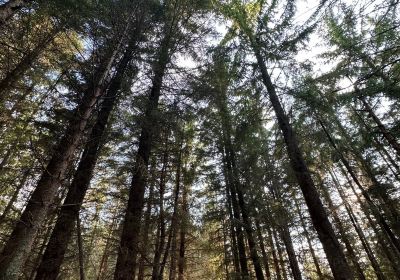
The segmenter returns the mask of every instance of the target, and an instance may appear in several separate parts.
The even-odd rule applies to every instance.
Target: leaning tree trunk
[[[83,241],[81,227],[81,222],[79,214],[79,211],[76,217],[76,222],[77,236],[78,252],[79,268],[80,280],[85,280],[84,258],[83,243]]]
[[[372,199],[369,194],[362,185],[359,180],[356,174],[348,161],[343,155],[333,139],[322,121],[318,120],[321,126],[331,145],[338,154],[343,165],[359,189],[360,189],[363,196],[367,202],[370,208],[372,213],[381,226],[383,230],[387,233],[396,249],[400,252],[400,243],[387,222],[385,217],[381,212],[379,208]]]
[[[46,38],[42,39],[35,47],[35,48],[26,54],[22,59],[15,67],[14,69],[7,73],[7,74],[0,82],[0,101],[3,102],[5,98],[5,94],[14,87],[17,82],[20,81],[23,76],[46,48],[54,39],[61,29],[61,28],[57,27],[53,27],[55,28],[48,34]]]
[[[359,263],[359,259],[356,254],[353,248],[353,245],[348,237],[346,230],[343,225],[342,221],[341,221],[337,212],[337,208],[335,207],[331,198],[328,192],[324,186],[322,186],[322,192],[325,197],[325,199],[327,202],[328,206],[331,211],[334,223],[335,223],[339,232],[341,238],[346,247],[349,258],[353,264],[354,267],[359,279],[362,280],[366,280],[366,277]]]
[[[339,183],[333,175],[332,173],[331,176],[333,180],[337,190],[344,204],[346,211],[355,230],[367,255],[367,256],[370,261],[378,280],[384,280],[386,279],[382,272],[382,271],[365,236],[362,230],[359,226],[357,219],[357,218],[354,214],[354,213],[349,206],[346,195],[345,194]]]
[[[24,187],[27,180],[29,176],[30,169],[29,169],[25,171],[24,171],[23,175],[14,192],[11,198],[7,204],[1,216],[0,217],[0,225],[1,225],[5,222],[8,215],[11,211],[15,203],[22,188]]]
[[[87,142],[79,164],[62,207],[60,213],[39,267],[37,271],[36,280],[52,279],[56,279],[59,273],[69,241],[73,232],[75,221],[88,188],[96,164],[103,140],[104,132],[108,122],[111,113],[115,104],[122,80],[127,66],[133,55],[133,47],[136,43],[135,41],[130,49],[128,48],[118,67],[116,76],[112,79],[108,90],[101,105],[101,108],[94,126]]]
[[[295,205],[299,216],[300,222],[304,232],[307,242],[314,264],[317,274],[319,279],[322,280],[324,279],[324,275],[322,273],[317,256],[312,245],[310,234],[307,228],[307,226],[304,218],[299,205],[298,201],[295,199],[294,198]]]
[[[216,99],[220,117],[221,117],[221,126],[223,133],[223,145],[225,153],[223,157],[225,161],[225,165],[228,184],[230,188],[232,203],[236,200],[239,207],[239,221],[241,216],[244,226],[249,247],[250,254],[254,267],[257,280],[263,280],[264,278],[260,260],[258,255],[251,221],[245,200],[242,185],[239,179],[239,172],[236,161],[236,157],[231,138],[232,126],[226,102],[226,94],[223,90]],[[242,271],[247,271],[242,268]]]
[[[240,279],[241,271],[239,258],[238,239],[238,233],[236,232],[234,215],[233,214],[232,203],[230,197],[230,192],[228,187],[226,185],[225,189],[226,195],[226,200],[228,215],[228,219],[229,227],[231,242],[231,248],[233,257],[233,261],[235,272],[235,279]],[[244,244],[244,242],[242,239],[242,244]],[[243,237],[242,233],[241,236]],[[225,170],[224,173],[226,172]]]
[[[396,152],[399,157],[400,157],[400,144],[390,131],[388,130],[375,113],[369,104],[363,96],[358,97],[361,101],[365,109],[369,116],[376,124],[380,132],[383,136]]]
[[[83,134],[89,118],[98,100],[104,92],[104,85],[114,61],[119,48],[119,46],[112,51],[105,62],[102,71],[94,85],[88,89],[81,102],[75,111],[73,119],[70,122],[63,137],[55,148],[54,153],[43,173],[20,219],[16,225],[0,256],[0,279],[5,279],[10,280],[18,278],[21,268],[25,262],[32,247],[33,242],[38,231],[45,219],[48,208],[52,205],[58,189],[70,164],[80,140]]]
[[[155,65],[153,83],[143,121],[142,125],[141,134],[139,138],[139,146],[136,157],[130,189],[128,203],[125,214],[122,233],[114,276],[114,280],[129,280],[133,278],[136,270],[136,260],[138,252],[138,245],[140,233],[141,219],[144,203],[144,196],[147,177],[147,172],[152,145],[155,132],[154,128],[157,124],[157,110],[165,71],[170,58],[171,37],[167,33],[162,42],[158,56],[158,60]]]
[[[286,252],[289,260],[289,264],[292,272],[293,278],[296,280],[301,280],[302,277],[298,262],[294,249],[292,239],[290,233],[288,224],[286,221],[282,221],[278,226],[278,230],[281,238],[285,246]],[[272,180],[272,185],[270,190],[275,201],[281,205],[286,217],[290,215],[289,214],[283,204],[280,191],[278,187],[274,174]]]
[[[263,82],[267,89],[270,100],[275,113],[286,144],[291,166],[294,172],[301,189],[310,213],[311,219],[325,252],[330,266],[335,279],[353,279],[352,272],[345,258],[345,256],[325,210],[308,168],[301,152],[297,138],[292,128],[288,118],[284,111],[277,94],[260,51],[257,43],[254,37],[249,35],[262,77]]]
[[[282,246],[278,237],[277,232],[275,229],[272,229],[272,234],[275,241],[275,243],[277,250],[278,256],[278,260],[281,268],[282,274],[282,276],[284,280],[288,280],[288,278],[284,259]]]

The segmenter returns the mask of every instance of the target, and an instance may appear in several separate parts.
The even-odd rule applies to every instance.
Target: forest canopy
[[[400,1],[394,0],[119,0],[0,0],[0,280],[109,280],[145,280],[287,279],[384,280],[400,279]]]

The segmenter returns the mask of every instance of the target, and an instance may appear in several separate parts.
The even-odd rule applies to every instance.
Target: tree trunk
[[[322,273],[317,256],[316,255],[312,245],[310,234],[307,229],[307,225],[306,224],[299,205],[297,200],[295,198],[295,203],[296,209],[299,215],[301,225],[303,229],[307,242],[313,261],[317,274],[320,280],[322,280],[324,279],[324,275]]]
[[[232,205],[228,183],[226,183],[225,192],[226,190],[226,201],[228,213],[230,229],[231,247],[233,258],[233,262],[235,270],[235,279],[241,279],[241,271],[239,258],[238,239],[238,233],[236,232],[235,223],[235,219],[233,213]],[[243,238],[241,242],[243,245],[244,243]],[[226,175],[223,176],[226,178]],[[225,175],[226,171],[224,171]],[[242,233],[241,236],[243,237]]]
[[[143,280],[144,278],[145,266],[145,262],[147,258],[147,254],[148,254],[147,250],[149,238],[150,227],[152,206],[154,205],[154,184],[150,184],[149,195],[147,199],[146,211],[144,221],[144,227],[142,237],[142,243],[141,254],[140,252],[141,257],[139,263],[139,265],[138,280]],[[154,171],[152,173],[153,177],[155,176]]]
[[[285,261],[284,259],[282,247],[276,231],[276,230],[273,229],[272,232],[273,237],[275,241],[275,243],[277,250],[279,263],[281,268],[282,276],[284,280],[288,280],[288,276],[287,275]]]
[[[176,175],[176,188],[174,202],[173,207],[173,213],[171,223],[171,239],[172,237],[171,246],[170,268],[169,275],[169,280],[176,280],[177,258],[177,236],[179,223],[178,220],[179,198],[182,182],[181,184],[182,162],[182,150],[183,138],[179,148]],[[159,275],[162,277],[162,274]]]
[[[317,232],[325,252],[333,274],[336,280],[340,280],[344,279],[348,280],[353,278],[351,270],[345,258],[344,254],[327,215],[315,186],[309,170],[305,162],[295,134],[283,109],[275,90],[257,43],[254,38],[250,36],[250,40],[260,69],[263,81],[267,89],[270,100],[277,117],[279,126],[282,131],[290,160],[291,166],[294,171],[309,210],[312,222]]]
[[[135,165],[133,169],[133,175],[129,193],[129,197],[124,219],[122,233],[114,276],[114,280],[129,280],[134,278],[136,267],[136,260],[138,252],[138,245],[140,233],[141,219],[144,203],[144,198],[147,176],[147,172],[154,134],[157,123],[157,111],[161,89],[166,68],[170,59],[171,37],[167,32],[162,42],[158,56],[158,60],[154,66],[154,76],[147,106],[144,116],[139,139],[139,147],[137,152]]]
[[[237,201],[243,222],[249,247],[250,254],[254,267],[257,280],[263,280],[264,277],[257,251],[255,240],[253,234],[253,230],[246,203],[244,197],[243,188],[239,178],[239,171],[237,167],[236,158],[231,139],[232,126],[226,102],[226,92],[220,92],[217,98],[217,104],[221,120],[221,127],[223,131],[223,145],[225,153],[224,157],[226,170],[229,178],[228,180],[230,189],[232,202],[234,202],[237,196]],[[247,270],[242,268],[242,272]],[[237,218],[240,220],[240,214]],[[242,265],[244,267],[244,260]]]
[[[283,226],[280,230],[280,234],[284,243],[289,260],[289,262],[293,277],[296,280],[301,280],[302,278],[296,255],[293,247],[293,243],[290,234],[289,230],[287,226]]]
[[[160,275],[160,262],[162,254],[164,249],[166,234],[165,226],[166,222],[165,220],[164,205],[164,198],[166,183],[166,170],[168,163],[168,134],[165,140],[166,141],[164,154],[163,157],[163,164],[160,177],[159,192],[159,221],[158,225],[157,236],[153,261],[152,279],[155,280],[159,279]]]
[[[131,47],[126,52],[118,67],[116,76],[111,80],[109,88],[104,98],[95,124],[87,141],[77,169],[60,212],[55,226],[44,254],[35,279],[38,280],[56,279],[63,261],[66,250],[73,231],[75,221],[91,180],[94,169],[96,165],[100,150],[103,142],[104,134],[110,115],[115,105],[122,80],[127,66],[133,55]]]
[[[318,120],[331,145],[340,157],[340,160],[355,183],[361,191],[368,204],[371,209],[372,213],[375,217],[386,233],[387,233],[396,249],[400,252],[400,243],[397,239],[392,230],[386,221],[385,217],[380,212],[379,208],[377,207],[367,191],[363,187],[357,177],[350,164],[338,148],[332,137],[330,135],[324,124],[321,120]],[[348,175],[345,173],[346,177]]]
[[[257,234],[259,245],[262,253],[264,268],[266,276],[267,279],[271,279],[271,274],[269,266],[268,256],[265,248],[264,239],[262,235],[261,228],[259,221],[256,219],[255,218],[255,223]]]
[[[301,273],[295,252],[293,247],[293,243],[290,234],[289,227],[286,221],[282,221],[278,226],[278,230],[281,238],[285,246],[287,255],[288,255],[289,263],[292,273],[294,280],[301,280],[302,278]],[[288,211],[284,207],[279,188],[277,186],[277,182],[273,173],[272,181],[272,185],[270,190],[275,201],[278,202],[284,212]],[[289,217],[288,213],[285,216]]]
[[[165,266],[167,262],[170,251],[171,253],[170,275],[170,279],[171,277],[171,272],[175,273],[176,267],[176,263],[174,264],[171,262],[176,261],[176,235],[178,224],[177,216],[178,214],[178,202],[181,184],[181,165],[182,147],[180,147],[178,158],[176,176],[175,189],[173,195],[174,195],[173,206],[173,211],[171,219],[171,224],[169,230],[168,238],[164,253],[163,259],[160,266],[159,278],[156,280],[162,280],[164,272]],[[172,277],[176,276],[174,273]],[[175,254],[175,256],[171,255]]]
[[[357,219],[353,212],[349,206],[347,201],[346,196],[341,187],[335,176],[334,177],[332,173],[331,176],[334,181],[334,183],[344,204],[346,211],[355,230],[367,255],[367,256],[371,263],[378,280],[384,280],[386,279],[382,272],[378,263],[373,254],[373,252],[369,245],[365,236],[358,224]]]
[[[118,211],[114,212],[112,221],[107,238],[105,246],[100,263],[96,280],[101,280],[105,279],[107,280],[105,277],[107,270],[107,265],[110,252],[109,252],[114,231],[117,226],[118,222]],[[116,205],[115,208],[118,209],[118,205]]]
[[[19,183],[13,194],[11,198],[7,204],[1,216],[0,217],[0,225],[4,223],[13,206],[16,201],[21,190],[25,185],[26,182],[30,174],[30,169],[29,169],[24,172],[20,182]]]
[[[370,105],[369,104],[363,96],[358,97],[361,101],[365,109],[369,116],[376,124],[380,132],[383,136],[396,152],[399,157],[400,157],[400,143],[397,142],[397,140],[392,134],[385,126],[374,112]]]
[[[328,204],[328,206],[331,211],[333,219],[338,229],[341,238],[347,250],[348,255],[353,264],[358,276],[360,280],[366,280],[366,278],[364,272],[360,266],[359,262],[358,261],[359,259],[356,254],[352,246],[352,244],[348,237],[345,229],[339,217],[335,207],[331,198],[328,192],[324,186],[321,187],[322,193],[323,193]]]
[[[267,230],[269,241],[271,248],[273,259],[275,271],[276,277],[277,280],[282,280],[282,278],[281,271],[279,266],[279,262],[276,249],[277,245],[278,244],[274,244],[273,235],[271,230],[269,226],[266,227]]]
[[[7,92],[14,87],[17,82],[20,81],[23,76],[32,65],[46,48],[54,39],[61,29],[58,27],[54,27],[54,29],[48,34],[46,38],[42,39],[35,47],[35,48],[26,54],[22,59],[15,67],[14,69],[7,73],[7,74],[0,82],[0,102],[4,102],[3,101]]]
[[[185,275],[186,259],[185,255],[186,247],[186,237],[187,229],[189,225],[189,217],[188,194],[188,187],[184,182],[183,186],[182,195],[181,218],[180,230],[179,247],[178,270],[178,280],[185,280]]]
[[[77,234],[78,252],[79,266],[80,280],[85,280],[84,261],[83,243],[81,229],[81,222],[79,214],[79,211],[76,217],[76,224]]]
[[[80,140],[84,132],[86,125],[98,99],[100,98],[104,91],[104,85],[119,48],[118,46],[107,59],[105,65],[103,72],[97,80],[94,87],[90,87],[87,91],[78,107],[75,111],[74,117],[67,128],[64,135],[54,150],[54,153],[43,173],[22,215],[4,248],[0,258],[0,279],[14,280],[18,278],[20,270],[26,259],[31,249],[33,241],[46,216],[47,210],[53,202],[58,189],[70,164]]]

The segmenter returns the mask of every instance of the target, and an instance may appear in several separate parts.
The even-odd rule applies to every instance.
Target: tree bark
[[[176,257],[171,255],[176,254],[176,235],[178,224],[177,216],[178,214],[178,202],[181,184],[181,152],[182,147],[180,147],[178,158],[176,174],[176,179],[174,192],[173,209],[169,231],[167,243],[165,248],[164,253],[163,259],[160,266],[159,278],[156,280],[162,280],[164,272],[165,266],[167,262],[169,254],[171,253],[170,275],[169,276],[171,279],[171,274],[176,270],[176,264],[172,263]],[[173,274],[172,277],[176,276]]]
[[[226,92],[219,92],[219,96],[217,96],[217,105],[221,119],[221,127],[223,131],[223,145],[225,153],[223,157],[225,161],[226,173],[230,179],[228,179],[230,190],[230,195],[233,203],[237,199],[240,214],[237,218],[242,218],[244,228],[246,233],[250,254],[256,274],[256,278],[259,280],[263,280],[264,277],[254,238],[252,225],[245,200],[242,186],[239,180],[239,172],[236,161],[235,153],[231,139],[232,126],[226,102]],[[246,268],[244,268],[244,260],[242,260],[242,272],[246,273]]]
[[[183,182],[182,199],[181,214],[180,235],[179,240],[180,242],[179,247],[178,270],[178,280],[185,280],[185,275],[186,259],[185,255],[186,249],[186,236],[187,230],[189,223],[189,217],[188,194],[188,186],[186,186]]]
[[[264,268],[266,276],[267,279],[271,279],[271,274],[269,266],[268,256],[265,248],[264,239],[262,235],[261,228],[259,221],[256,219],[255,218],[255,223],[257,234],[258,240],[262,255],[263,259]]]
[[[363,96],[358,97],[361,101],[365,109],[369,116],[376,124],[380,132],[386,140],[392,147],[396,152],[399,157],[400,157],[400,144],[397,140],[381,121],[375,113],[369,104]]]
[[[141,126],[141,133],[139,139],[139,147],[137,152],[129,194],[128,203],[125,214],[122,233],[114,276],[114,280],[129,280],[134,278],[136,269],[136,260],[138,252],[138,245],[140,233],[141,219],[144,203],[144,196],[147,177],[147,171],[152,147],[152,143],[154,136],[157,123],[157,111],[161,89],[167,65],[170,59],[171,40],[169,32],[167,31],[162,41],[157,61],[154,66],[154,73],[152,85],[146,110],[144,116],[143,122]]]
[[[288,223],[286,221],[282,221],[277,227],[281,238],[285,246],[287,255],[289,260],[289,264],[292,272],[293,278],[296,280],[301,280],[302,276],[294,249],[292,240],[290,234]],[[272,185],[270,190],[275,201],[281,205],[283,212],[287,212],[286,208],[284,207],[280,191],[278,187],[277,188],[277,183],[274,175],[272,175]],[[289,216],[288,213],[284,216]]]
[[[47,210],[53,202],[59,186],[74,155],[75,151],[84,132],[86,125],[98,99],[100,98],[104,91],[104,85],[119,48],[118,46],[107,59],[104,64],[104,69],[95,83],[95,86],[88,89],[76,111],[75,109],[74,117],[69,124],[64,135],[54,150],[55,151],[44,171],[27,205],[4,248],[0,258],[0,279],[14,280],[18,278],[20,270],[26,259],[31,249],[33,241],[46,216]]]
[[[368,204],[371,209],[372,213],[379,223],[384,231],[387,233],[396,249],[400,252],[400,243],[394,234],[392,230],[388,224],[385,218],[380,211],[372,199],[369,194],[364,188],[358,179],[350,164],[340,151],[335,142],[326,128],[324,124],[321,120],[318,120],[331,145],[338,154],[342,163],[349,174],[357,186],[361,191],[363,196],[366,200]]]
[[[317,256],[316,255],[312,245],[310,234],[307,229],[307,225],[306,224],[299,205],[298,201],[295,198],[295,203],[296,209],[299,215],[301,225],[303,229],[307,242],[313,261],[317,274],[320,280],[322,280],[324,279],[324,275],[322,273]]]
[[[76,222],[77,236],[78,250],[79,268],[80,280],[85,280],[84,260],[83,243],[81,228],[81,221],[79,215],[79,211],[76,217]]]
[[[38,280],[56,279],[62,264],[67,247],[73,231],[75,220],[88,189],[104,138],[105,130],[111,113],[115,105],[118,94],[126,68],[133,55],[133,44],[126,52],[119,65],[117,70],[117,74],[112,79],[110,85],[102,103],[96,122],[87,141],[77,169],[60,212],[55,226],[44,254],[35,279]]]
[[[168,163],[169,152],[168,149],[168,134],[165,138],[165,142],[166,141],[164,154],[163,157],[163,164],[160,177],[159,192],[159,220],[158,224],[157,235],[153,260],[152,280],[158,280],[160,276],[160,262],[162,254],[164,249],[166,234],[165,226],[166,222],[165,220],[164,205],[164,198],[166,183],[166,170]]]
[[[267,89],[269,97],[277,118],[279,126],[283,134],[290,160],[291,165],[306,201],[310,214],[312,222],[317,232],[325,252],[333,274],[336,280],[353,279],[351,270],[345,258],[344,254],[330,222],[312,178],[304,159],[298,143],[297,138],[282,107],[268,72],[264,61],[255,38],[249,36],[258,64],[262,77],[263,82]]]
[[[278,255],[278,259],[281,269],[282,274],[282,278],[285,280],[288,280],[288,276],[287,275],[285,262],[283,254],[282,246],[278,237],[277,231],[274,229],[272,229],[272,234],[275,241],[275,243]]]
[[[371,249],[365,236],[358,223],[357,218],[354,214],[354,213],[349,206],[347,201],[346,196],[341,187],[335,176],[334,177],[332,173],[331,176],[342,200],[344,204],[346,211],[353,226],[360,240],[365,252],[366,252],[367,256],[371,263],[378,280],[384,280],[386,279],[382,272],[380,267],[373,253],[372,249]]]
[[[7,92],[14,87],[17,82],[20,81],[23,76],[32,65],[46,48],[54,39],[59,32],[60,32],[61,28],[57,27],[53,27],[55,28],[48,34],[46,38],[42,39],[35,47],[35,48],[25,55],[20,62],[16,65],[14,69],[7,73],[7,74],[0,82],[0,102],[3,101]]]
[[[274,244],[273,235],[271,230],[269,226],[267,226],[266,229],[267,229],[268,237],[271,248],[271,250],[273,258],[274,268],[277,280],[282,280],[281,270],[279,264],[279,262],[276,249],[277,245],[278,244]]]
[[[23,175],[20,181],[11,198],[7,204],[1,216],[0,217],[0,225],[4,223],[13,206],[16,201],[21,190],[25,185],[26,182],[30,174],[30,169],[29,169],[25,171],[24,171]]]
[[[148,245],[150,228],[151,224],[151,213],[152,207],[154,204],[154,184],[150,184],[149,194],[147,200],[146,211],[144,221],[144,227],[142,237],[142,243],[141,254],[140,252],[141,257],[139,263],[139,265],[138,280],[143,280],[144,278],[145,266],[145,262],[147,258],[147,253],[148,255],[147,249]],[[152,173],[153,177],[155,176],[154,171]]]
[[[340,219],[336,209],[330,196],[328,192],[324,186],[322,186],[322,193],[323,193],[328,204],[328,206],[331,211],[333,219],[336,225],[339,232],[341,238],[346,247],[349,258],[353,264],[354,267],[359,279],[364,280],[366,280],[366,277],[358,261],[359,260],[348,237],[345,229]]]

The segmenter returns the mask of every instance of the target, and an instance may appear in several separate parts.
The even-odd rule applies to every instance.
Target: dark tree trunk
[[[1,216],[0,217],[0,225],[4,223],[18,197],[19,194],[22,188],[24,187],[27,180],[30,174],[30,169],[29,169],[24,172],[22,177],[15,190],[11,198],[7,204]]]
[[[369,194],[364,188],[358,179],[350,164],[340,151],[332,137],[330,135],[324,124],[321,120],[318,120],[320,124],[330,143],[336,152],[340,157],[340,159],[344,166],[347,171],[357,186],[361,191],[370,208],[371,208],[372,213],[382,227],[383,230],[387,233],[396,249],[400,252],[400,243],[394,234],[392,230],[388,224],[385,218],[380,211],[372,199]],[[343,173],[347,176],[346,172]]]
[[[303,229],[307,242],[313,261],[317,274],[320,280],[322,280],[324,279],[324,275],[322,273],[319,263],[318,259],[313,248],[309,231],[308,231],[306,223],[301,211],[298,201],[295,198],[295,203],[296,209],[299,215],[301,225]]]
[[[157,111],[161,89],[166,68],[170,58],[171,39],[169,34],[166,34],[162,42],[158,56],[158,59],[154,66],[154,73],[152,85],[146,110],[141,128],[141,133],[139,139],[139,146],[136,157],[130,189],[128,203],[126,210],[116,266],[114,276],[114,280],[129,280],[134,278],[136,269],[136,260],[138,252],[138,247],[141,223],[141,219],[144,203],[144,196],[147,178],[147,172],[152,145],[156,127],[158,122],[157,117]]]
[[[181,184],[181,162],[182,150],[181,152],[182,147],[180,147],[177,164],[176,177],[174,193],[173,208],[173,212],[172,214],[167,243],[164,252],[163,259],[160,266],[159,278],[156,280],[162,280],[164,272],[165,266],[167,262],[169,254],[171,253],[170,275],[169,276],[171,279],[171,274],[176,270],[176,263],[174,264],[172,263],[176,257],[176,234],[178,226],[178,222],[177,218],[178,212],[178,201],[180,192]],[[173,274],[172,277],[176,276]],[[175,256],[171,255],[175,254]]]
[[[275,241],[276,249],[277,247],[278,259],[279,263],[281,268],[282,276],[284,280],[288,280],[288,276],[287,275],[285,261],[284,259],[282,246],[278,237],[277,231],[274,229],[272,229],[272,234]]]
[[[186,258],[185,254],[186,250],[186,237],[187,229],[189,225],[189,217],[188,194],[188,187],[190,187],[183,184],[182,196],[181,217],[180,232],[179,243],[180,241],[179,247],[178,270],[178,280],[185,280],[185,276]]]
[[[165,220],[164,205],[164,198],[166,183],[166,170],[168,163],[168,142],[166,145],[163,157],[163,164],[160,177],[159,192],[159,220],[158,224],[157,235],[153,260],[152,280],[156,280],[159,279],[161,257],[164,249],[166,234],[165,226],[166,222]],[[167,136],[165,141],[168,141],[168,136]]]
[[[237,240],[237,246],[238,256],[240,268],[240,275],[235,275],[241,277],[239,278],[245,277],[243,278],[249,277],[249,273],[247,263],[247,259],[242,224],[240,215],[240,211],[236,195],[232,190],[233,178],[231,166],[229,166],[225,149],[221,149],[223,156],[223,169],[226,187],[226,193],[228,206],[231,206],[233,214],[230,217],[230,221],[232,225],[232,233],[234,233],[233,240]]]
[[[266,229],[267,229],[268,237],[271,248],[271,250],[273,258],[274,268],[277,280],[282,280],[281,270],[279,264],[278,255],[277,257],[277,252],[276,247],[277,249],[277,244],[274,243],[273,235],[271,230],[269,226],[267,226]]]
[[[115,229],[117,228],[118,220],[118,211],[115,211],[109,231],[108,235],[106,238],[106,242],[105,246],[100,263],[100,265],[98,271],[96,280],[109,280],[107,279],[106,278],[107,272],[107,268],[108,260],[110,252],[110,247],[112,246],[112,242]]]
[[[293,244],[288,227],[287,226],[283,226],[280,230],[280,234],[284,243],[286,250],[286,252],[288,256],[289,262],[293,277],[296,280],[301,280],[302,278],[296,255],[294,249]]]
[[[258,47],[258,44],[253,37],[250,38],[262,77],[262,79],[267,89],[269,97],[277,118],[279,126],[282,131],[290,160],[291,166],[294,172],[303,194],[310,213],[311,219],[325,252],[333,274],[336,280],[340,280],[344,279],[348,280],[353,278],[351,270],[345,258],[344,254],[330,222],[312,178],[304,159],[295,134],[284,111],[277,95],[261,53]]]
[[[379,131],[396,152],[399,157],[400,157],[400,143],[397,142],[397,140],[392,134],[385,126],[374,112],[370,105],[369,104],[363,96],[358,97],[361,101],[365,109],[369,116],[376,124]]]
[[[264,268],[266,276],[267,279],[271,279],[271,274],[270,270],[269,265],[268,255],[265,248],[264,239],[262,235],[261,227],[259,222],[256,218],[255,221],[255,223],[257,234],[259,245],[262,253]]]
[[[322,192],[324,195],[327,202],[328,206],[331,211],[333,219],[336,225],[339,232],[341,238],[346,247],[348,256],[349,258],[352,262],[359,279],[366,280],[365,274],[364,273],[358,261],[359,259],[356,254],[354,250],[351,242],[348,237],[345,229],[340,219],[335,206],[334,205],[332,200],[328,192],[324,186],[322,186]]]
[[[74,178],[68,190],[67,196],[60,211],[57,221],[44,254],[35,279],[38,280],[56,279],[63,261],[66,250],[73,231],[75,221],[91,180],[94,169],[96,165],[100,150],[103,142],[104,134],[110,115],[114,107],[123,77],[127,66],[132,57],[132,49],[128,49],[118,67],[116,76],[112,80],[102,103],[96,122],[87,141],[79,164],[74,176]]]
[[[350,219],[352,224],[356,231],[359,237],[363,247],[371,263],[373,268],[376,275],[379,280],[385,280],[386,278],[383,273],[367,241],[361,229],[358,225],[357,218],[346,203],[345,207]]]
[[[238,170],[235,156],[235,152],[231,140],[232,126],[226,102],[226,92],[219,92],[220,96],[217,97],[217,105],[220,112],[219,112],[221,119],[221,125],[223,132],[223,143],[225,154],[224,156],[226,172],[228,176],[229,188],[233,206],[237,196],[238,209],[241,214],[239,214],[239,221],[241,216],[246,234],[251,258],[253,263],[257,280],[263,280],[264,277],[259,257],[257,252],[256,243],[254,238],[252,224],[244,197],[243,188],[239,179],[239,170]],[[246,271],[246,267],[243,271],[244,262],[243,260],[242,268],[242,272]],[[241,251],[239,247],[239,252],[241,255]]]
[[[285,246],[287,255],[288,255],[289,263],[292,273],[294,280],[301,280],[302,278],[301,273],[297,259],[294,249],[292,239],[290,235],[289,227],[286,221],[282,221],[278,226],[278,230],[281,238]],[[277,186],[277,181],[274,174],[272,174],[272,185],[270,190],[275,201],[277,201],[281,205],[283,212],[287,212],[286,208],[284,206],[282,199],[280,190]],[[289,217],[288,213],[284,215]]]
[[[54,150],[54,153],[43,173],[27,205],[4,248],[0,258],[0,279],[5,279],[10,280],[18,278],[20,270],[26,259],[29,253],[38,230],[43,223],[45,219],[48,208],[53,204],[55,196],[73,157],[80,140],[83,135],[86,125],[96,103],[104,91],[104,85],[119,48],[118,46],[107,59],[105,63],[104,69],[95,83],[95,86],[88,89],[68,126],[64,135]]]
[[[145,267],[145,263],[147,258],[148,252],[147,247],[148,249],[149,235],[151,224],[151,213],[152,207],[154,204],[154,184],[150,184],[149,194],[147,199],[146,210],[144,220],[144,225],[142,237],[142,243],[140,255],[141,255],[139,263],[138,280],[142,280],[144,279]],[[154,166],[152,174],[152,175],[154,179],[155,174],[154,173],[155,168]]]
[[[77,238],[78,250],[79,268],[80,280],[85,280],[84,260],[83,242],[82,235],[81,226],[81,222],[79,214],[79,211],[76,217],[76,218],[76,220]]]
[[[367,255],[367,256],[371,263],[373,268],[376,275],[379,280],[384,280],[386,279],[382,272],[380,267],[373,253],[372,249],[371,249],[365,236],[358,224],[357,218],[349,206],[347,201],[346,196],[341,187],[335,176],[331,173],[331,176],[342,200],[345,206],[346,211],[355,230]]]
[[[231,243],[231,247],[233,258],[233,262],[235,270],[235,279],[240,279],[241,272],[240,267],[239,255],[238,246],[238,240],[237,242],[238,233],[236,232],[234,214],[233,216],[232,209],[233,211],[232,206],[229,188],[227,183],[225,184],[227,184],[225,188],[226,194],[226,201],[229,219],[230,233]],[[244,242],[242,239],[242,243],[244,244]],[[226,178],[226,175],[223,176]],[[226,171],[224,171],[225,175]],[[226,169],[225,167],[224,170]]]
[[[177,262],[177,236],[179,223],[178,220],[179,196],[181,191],[181,187],[182,183],[181,184],[182,162],[182,143],[181,143],[178,154],[177,166],[176,175],[176,189],[175,193],[173,213],[171,223],[171,240],[172,238],[171,244],[170,263],[169,280],[175,280],[176,276]]]
[[[0,82],[0,103],[4,100],[5,96],[9,90],[13,88],[18,81],[20,81],[23,76],[46,48],[53,41],[55,37],[59,32],[61,28],[55,27],[47,36],[47,37],[43,39],[36,45],[34,49],[27,53],[22,59],[14,68],[14,69],[7,73],[7,74]]]

